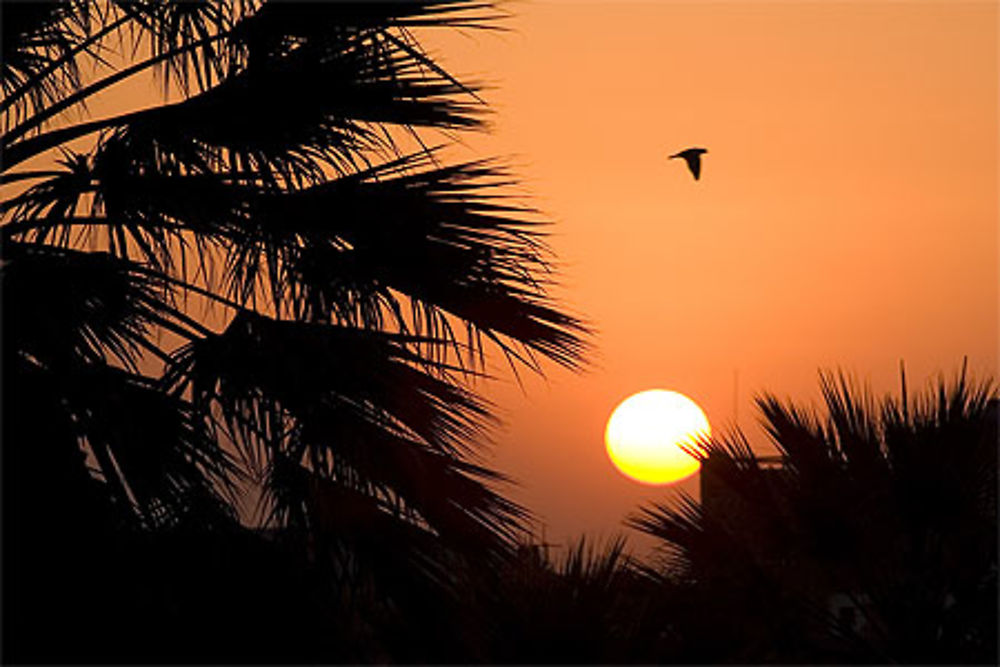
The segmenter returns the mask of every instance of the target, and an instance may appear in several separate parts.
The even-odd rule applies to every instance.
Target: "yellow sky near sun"
[[[619,476],[605,456],[601,439],[606,419],[616,404],[632,392],[654,387],[681,390],[706,410],[714,430],[726,429],[736,412],[757,446],[765,441],[753,428],[752,394],[765,390],[805,401],[816,400],[816,369],[843,366],[882,392],[898,387],[898,362],[905,359],[911,384],[923,385],[934,373],[954,373],[965,355],[977,375],[996,374],[998,333],[997,4],[990,2],[660,2],[513,2],[507,33],[434,34],[424,42],[454,73],[496,84],[486,95],[494,110],[492,134],[468,138],[456,158],[512,154],[531,201],[556,222],[551,242],[562,267],[561,299],[590,318],[597,330],[597,369],[579,377],[554,369],[546,381],[528,379],[525,394],[513,384],[489,388],[507,424],[498,434],[494,463],[524,485],[514,493],[547,523],[549,537],[615,532],[621,518],[643,500],[665,497]],[[693,181],[681,162],[665,157],[687,146],[706,146],[701,182]]]

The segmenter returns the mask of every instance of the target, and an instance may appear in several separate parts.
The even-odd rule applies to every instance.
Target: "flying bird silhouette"
[[[699,180],[701,169],[701,155],[708,152],[705,148],[689,148],[670,156],[670,159],[679,158],[684,159],[695,180]]]

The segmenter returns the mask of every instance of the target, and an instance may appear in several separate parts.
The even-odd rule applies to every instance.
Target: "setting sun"
[[[706,415],[695,402],[678,392],[655,389],[634,394],[622,402],[614,411],[608,421],[605,433],[605,439],[608,455],[621,473],[637,481],[650,484],[669,484],[688,477],[698,471],[700,463],[683,449],[683,445],[695,445],[699,439],[710,436],[710,428]]]

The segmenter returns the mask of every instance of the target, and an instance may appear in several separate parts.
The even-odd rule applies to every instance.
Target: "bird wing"
[[[700,154],[686,155],[685,159],[689,168],[693,175],[695,180],[698,180],[700,176],[701,166]]]

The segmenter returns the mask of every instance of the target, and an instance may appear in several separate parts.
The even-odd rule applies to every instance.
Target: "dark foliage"
[[[472,0],[301,3],[250,1],[73,0],[65,2],[5,2],[2,7],[2,215],[5,613],[5,657],[17,660],[384,660],[392,657],[388,640],[423,609],[426,629],[434,623],[425,600],[456,601],[459,573],[472,562],[488,568],[512,554],[524,512],[495,488],[504,479],[473,459],[491,416],[468,382],[482,374],[490,348],[514,365],[538,370],[540,357],[574,368],[582,357],[584,327],[547,298],[548,261],[537,216],[504,195],[510,177],[492,161],[443,166],[422,133],[480,129],[482,104],[472,87],[455,80],[420,49],[415,30],[489,26],[499,15],[490,5]],[[167,96],[145,107],[91,119],[87,105],[122,80],[156,74]],[[269,629],[252,645],[235,639],[260,624]]]
[[[843,376],[821,376],[827,412],[825,419],[766,395],[757,401],[766,427],[781,455],[778,467],[757,457],[738,436],[711,442],[704,457],[701,503],[688,498],[681,506],[653,505],[630,520],[634,527],[663,539],[672,557],[660,576],[675,606],[667,613],[676,625],[682,661],[735,662],[831,662],[994,663],[997,658],[997,399],[990,384],[969,384],[963,371],[959,378],[913,400],[906,393],[877,402]]]

